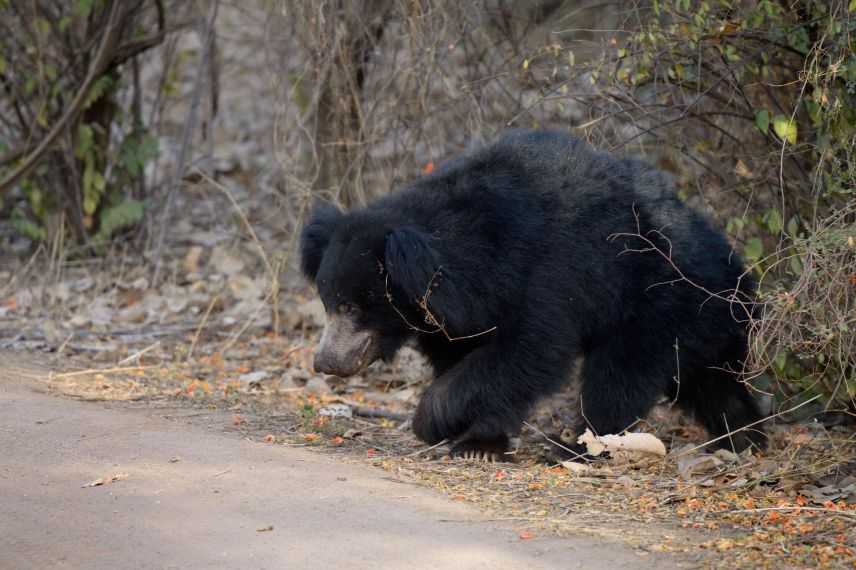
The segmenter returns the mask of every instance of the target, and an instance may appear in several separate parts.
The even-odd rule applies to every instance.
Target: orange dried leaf
[[[722,551],[731,549],[735,547],[735,542],[730,539],[724,538],[718,540],[715,545],[717,549]]]
[[[422,172],[424,174],[429,174],[434,171],[435,167],[433,161],[430,161],[423,167]]]
[[[519,537],[522,540],[529,540],[534,538],[535,537],[534,533],[533,533],[529,531],[524,531],[520,532]]]

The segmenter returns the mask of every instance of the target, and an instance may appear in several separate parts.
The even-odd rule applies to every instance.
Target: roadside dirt
[[[472,506],[449,500],[428,489],[386,476],[384,472],[293,447],[270,445],[236,436],[226,412],[161,407],[132,409],[124,403],[86,403],[37,393],[46,387],[32,378],[49,370],[36,356],[0,354],[0,493],[0,568],[326,568],[342,566],[357,568],[679,568],[677,558],[643,552],[613,542],[582,536],[558,538],[524,531],[513,521],[497,521]]]

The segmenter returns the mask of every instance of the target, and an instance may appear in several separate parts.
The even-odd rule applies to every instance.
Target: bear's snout
[[[327,321],[318,346],[315,352],[313,366],[315,371],[336,376],[345,377],[359,373],[367,367],[378,357],[376,340],[370,331],[358,330],[353,320],[343,315],[331,315],[327,314]]]

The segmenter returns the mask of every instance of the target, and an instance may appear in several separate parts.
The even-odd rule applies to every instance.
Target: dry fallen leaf
[[[529,531],[523,531],[519,533],[519,538],[522,540],[529,540],[534,538],[535,537],[534,533],[533,533]]]
[[[588,429],[577,439],[577,443],[586,445],[587,451],[590,455],[595,456],[601,455],[605,450],[612,453],[624,451],[655,455],[662,457],[666,455],[666,448],[662,441],[653,435],[645,433],[628,433],[621,435],[610,434],[601,436],[596,436]]]
[[[182,263],[184,271],[188,273],[200,273],[200,260],[204,249],[200,246],[191,246],[189,249]]]
[[[571,461],[565,461],[561,463],[565,469],[571,473],[576,474],[584,474],[590,472],[592,469],[588,464]]]
[[[678,471],[681,477],[687,480],[691,478],[694,473],[698,473],[710,471],[722,465],[722,461],[714,455],[706,454],[701,454],[697,456],[684,457],[678,458]]]
[[[743,161],[738,159],[736,164],[734,170],[737,175],[742,178],[752,178],[753,174],[752,172]]]
[[[126,473],[117,473],[107,478],[99,478],[92,481],[83,485],[82,484],[82,488],[88,488],[93,487],[102,486],[106,484],[126,479],[130,476]]]

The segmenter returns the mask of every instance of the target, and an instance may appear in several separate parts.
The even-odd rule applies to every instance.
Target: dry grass
[[[819,392],[825,395],[828,409],[856,412],[856,222],[856,200],[820,223],[807,238],[794,240],[794,244],[779,255],[780,264],[795,263],[800,270],[793,284],[778,287],[766,294],[764,317],[756,322],[752,350],[756,368],[773,370],[780,381],[779,389],[785,393],[804,392]],[[799,361],[786,358],[791,353],[799,355]]]

